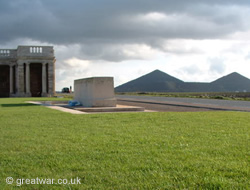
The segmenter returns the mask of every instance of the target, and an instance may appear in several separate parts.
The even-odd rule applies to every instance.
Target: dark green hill
[[[210,88],[210,83],[206,83],[192,82],[185,82],[181,89],[182,90],[178,92],[210,92],[211,86]]]
[[[156,70],[152,72],[138,78],[122,85],[117,87],[116,87],[115,91],[118,92],[137,92],[141,91],[146,92],[168,92],[179,91],[179,89],[182,85],[184,82],[163,72],[159,70]]]
[[[182,81],[159,70],[156,70],[152,72],[119,86],[115,88],[115,92],[234,92],[236,91],[243,92],[245,91],[250,92],[250,79],[247,78],[235,72],[223,77],[216,80],[210,83],[185,82]]]
[[[223,91],[229,92],[240,91],[238,92],[246,91],[250,91],[250,79],[247,78],[243,76],[236,72],[234,72],[230,74],[220,78],[210,83],[211,85],[211,89],[212,91],[221,92],[225,92]]]

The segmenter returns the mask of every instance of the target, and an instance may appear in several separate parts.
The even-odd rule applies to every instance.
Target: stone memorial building
[[[55,92],[55,61],[54,50],[52,46],[18,46],[17,49],[0,49],[0,97],[40,97],[53,96]]]

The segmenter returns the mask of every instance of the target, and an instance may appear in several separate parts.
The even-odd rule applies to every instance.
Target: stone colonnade
[[[30,71],[30,65],[33,64],[42,64],[42,89],[41,96],[50,96],[54,94],[55,88],[55,72],[54,61],[32,62],[34,61],[28,62],[30,61],[18,61],[17,65],[10,64],[10,75],[9,73],[10,78],[10,95],[17,96],[25,96],[29,97],[32,96],[30,86],[31,82]],[[15,69],[15,74],[14,71],[14,67]],[[17,87],[16,89],[14,88]]]

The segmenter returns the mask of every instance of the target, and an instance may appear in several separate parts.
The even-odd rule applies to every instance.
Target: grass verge
[[[10,99],[0,99],[0,140],[0,189],[128,189],[247,189],[249,185],[249,143],[250,113],[234,112],[150,113],[127,113],[105,114],[73,115],[53,110],[40,106],[36,106],[24,103],[24,101],[35,99],[20,98]],[[16,179],[33,179],[37,177],[43,179],[51,178],[56,179],[64,179],[79,178],[82,184],[56,184],[52,185],[46,184],[23,184],[17,187]],[[13,185],[5,184],[6,177],[13,177],[14,181]],[[54,100],[56,99],[36,99],[34,100]]]

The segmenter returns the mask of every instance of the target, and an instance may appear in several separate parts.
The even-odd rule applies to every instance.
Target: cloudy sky
[[[74,79],[96,76],[114,76],[116,86],[124,83],[156,69],[161,70],[184,81],[201,82],[209,82],[235,71],[250,78],[250,0],[245,0],[0,0],[0,48],[15,48],[19,45],[50,45],[54,46],[56,57],[56,89],[60,91],[61,87],[73,85]]]

